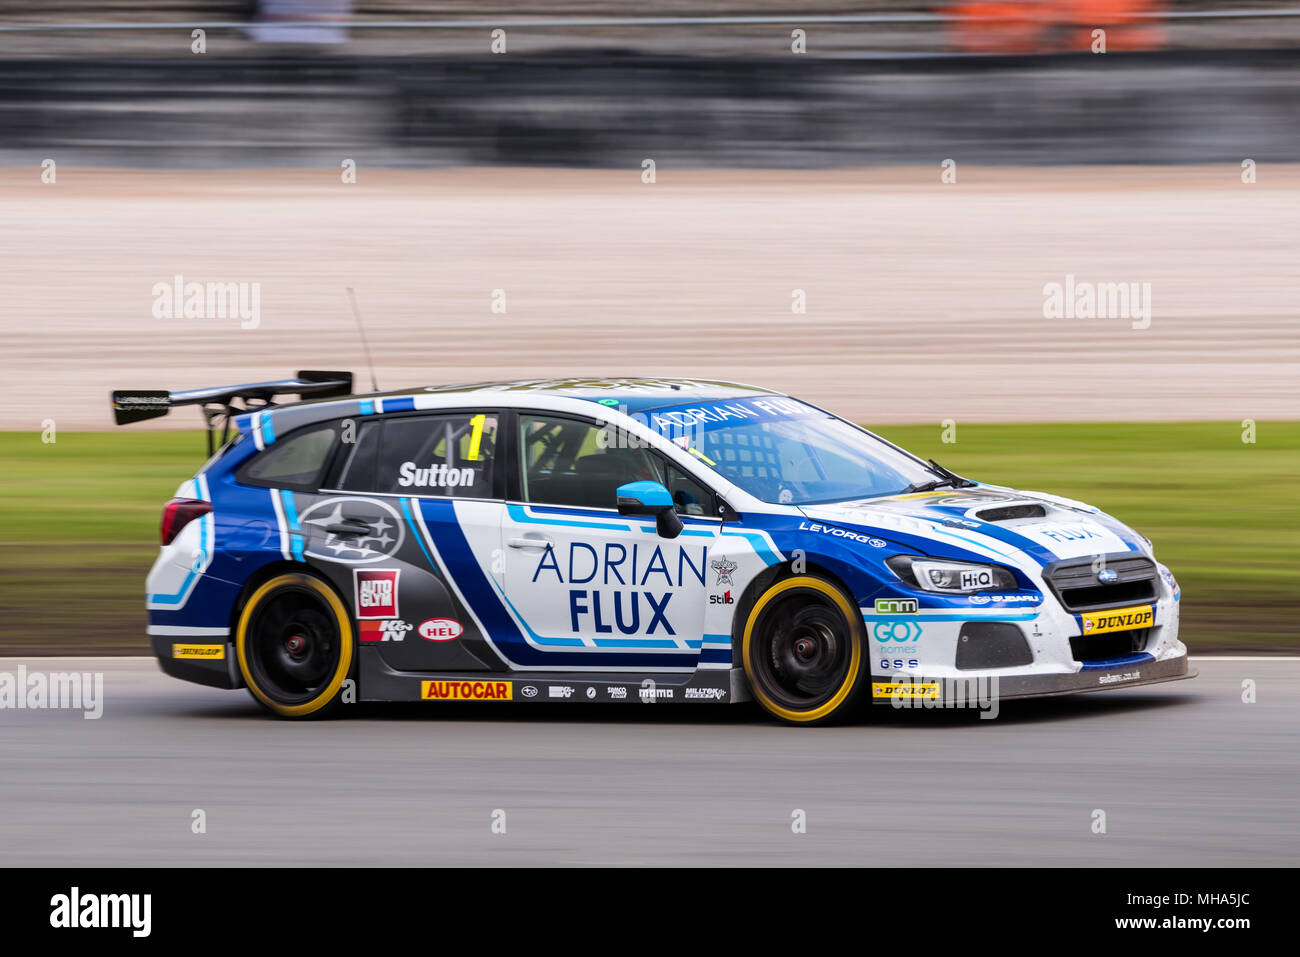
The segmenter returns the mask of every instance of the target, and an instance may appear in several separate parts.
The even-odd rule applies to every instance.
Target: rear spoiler
[[[351,372],[305,370],[298,372],[293,379],[213,387],[174,392],[155,390],[116,390],[111,393],[115,424],[122,425],[164,416],[175,406],[200,405],[207,426],[209,455],[215,451],[218,427],[221,433],[221,445],[228,439],[230,421],[234,415],[274,404],[272,400],[282,395],[296,395],[301,399],[339,397],[352,395],[353,377]]]

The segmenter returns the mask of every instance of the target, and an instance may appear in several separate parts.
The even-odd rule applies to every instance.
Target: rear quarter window
[[[338,431],[337,422],[324,425],[310,426],[293,433],[256,455],[239,470],[238,480],[246,484],[304,490],[313,490],[319,487],[319,481],[337,443]]]

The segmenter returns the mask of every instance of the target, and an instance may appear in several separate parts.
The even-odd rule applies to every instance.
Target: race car
[[[1040,492],[1025,492],[963,478],[809,402],[757,387],[684,377],[491,382],[355,395],[350,373],[310,371],[290,379],[179,392],[129,390],[112,393],[118,424],[164,415],[178,405],[200,405],[208,422],[211,457],[163,508],[160,553],[147,578],[148,635],[163,672],[226,690],[244,687],[272,714],[295,719],[338,713],[356,701],[482,702],[735,703],[753,699],[779,720],[804,725],[846,720],[863,704],[968,704],[981,681],[1001,699],[1103,690],[1190,677],[1186,647],[1178,640],[1180,587],[1144,537],[1090,505]]]

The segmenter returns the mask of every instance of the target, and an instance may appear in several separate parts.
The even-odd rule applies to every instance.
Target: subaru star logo
[[[1099,582],[1105,584],[1110,584],[1118,581],[1118,573],[1112,569],[1106,568],[1099,572],[1097,577]]]

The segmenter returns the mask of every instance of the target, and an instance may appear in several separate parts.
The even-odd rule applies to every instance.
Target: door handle
[[[508,540],[508,545],[513,548],[534,548],[553,549],[553,544],[551,541],[538,538],[516,538]]]
[[[344,519],[341,523],[324,526],[327,532],[337,535],[364,535],[369,533],[373,530],[370,524],[358,519]]]

